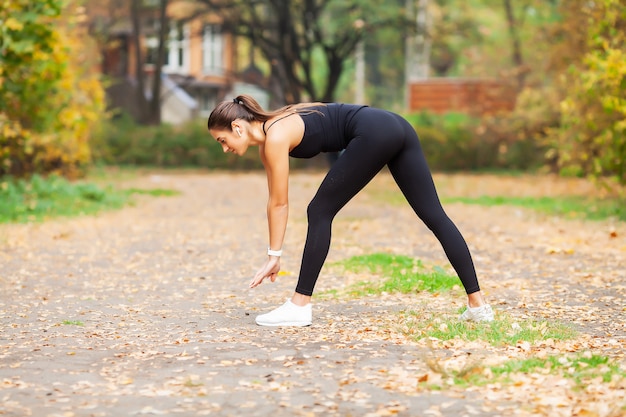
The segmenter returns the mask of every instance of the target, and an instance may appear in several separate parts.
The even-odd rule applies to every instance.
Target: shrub
[[[100,132],[94,152],[98,161],[107,164],[132,165],[160,167],[202,167],[216,169],[255,169],[263,167],[256,152],[248,152],[242,157],[231,154],[225,154],[222,149],[207,131],[204,121],[200,120],[191,122],[178,126],[163,124],[159,126],[141,126],[134,123],[129,116],[124,115],[107,123]]]
[[[533,136],[523,129],[523,119],[513,122],[520,117],[513,113],[478,118],[460,113],[449,113],[441,115],[425,113],[407,115],[407,119],[411,122],[418,134],[431,169],[445,171],[499,169],[525,169],[539,167],[543,161],[543,151]]]
[[[44,0],[36,2],[24,0],[6,0],[0,10],[0,20],[3,24],[0,33],[0,45],[2,60],[0,67],[0,161],[0,175],[28,176],[34,173],[56,172],[69,176],[79,176],[82,170],[90,161],[89,139],[96,121],[104,116],[104,92],[97,75],[92,69],[96,59],[84,26],[77,24],[83,16],[80,8],[75,3],[58,0]]]
[[[626,53],[624,47],[626,40],[624,29],[626,25],[626,9],[623,1],[607,0],[590,2],[578,2],[585,5],[565,3],[569,6],[568,13],[580,15],[584,18],[582,27],[576,27],[584,36],[584,55],[571,65],[568,71],[560,76],[558,81],[565,94],[560,103],[560,122],[558,126],[550,130],[548,138],[551,146],[551,153],[562,172],[586,175],[602,180],[612,176],[619,184],[626,185],[626,103],[624,92],[626,88]]]
[[[223,152],[222,148],[208,132],[205,120],[199,119],[175,126],[167,124],[156,126],[144,126],[136,124],[129,115],[121,114],[120,116],[103,124],[92,145],[95,162],[111,165],[132,165],[171,168],[169,167],[196,167],[214,169],[252,170],[263,168],[256,148],[251,148],[242,156]],[[327,166],[327,161],[324,155],[310,160],[292,159],[290,163],[292,169]]]
[[[39,221],[58,216],[74,216],[84,214],[93,214],[105,209],[121,207],[127,202],[131,193],[125,191],[118,191],[109,187],[102,188],[94,184],[81,182],[71,182],[64,178],[54,175],[43,177],[36,174],[28,179],[17,179],[10,177],[0,178],[0,223],[13,222],[26,222]]]

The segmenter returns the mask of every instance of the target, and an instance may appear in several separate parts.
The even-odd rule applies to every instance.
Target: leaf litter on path
[[[623,223],[565,220],[511,207],[485,207],[450,204],[445,208],[469,242],[485,295],[497,311],[520,319],[557,320],[574,325],[581,333],[573,340],[495,347],[481,341],[414,339],[402,331],[402,311],[412,310],[422,317],[453,315],[465,304],[458,291],[453,295],[421,293],[405,295],[385,294],[357,299],[319,299],[315,303],[313,327],[272,329],[255,326],[253,317],[280,304],[294,289],[306,228],[306,207],[322,177],[321,173],[296,173],[291,180],[290,221],[279,280],[249,291],[246,284],[263,259],[263,248],[267,246],[265,214],[266,182],[261,174],[160,174],[160,186],[181,191],[179,196],[143,199],[135,206],[93,217],[57,220],[37,225],[9,225],[0,227],[1,334],[0,339],[0,415],[68,415],[83,416],[152,415],[238,415],[245,409],[247,415],[376,415],[561,415],[616,416],[624,413],[625,379],[587,381],[582,387],[563,375],[537,372],[511,375],[511,381],[472,385],[454,384],[454,374],[489,376],[490,367],[514,359],[589,352],[610,357],[624,369],[626,229]],[[416,257],[429,264],[449,268],[441,247],[408,206],[387,204],[372,197],[372,191],[396,186],[384,172],[336,217],[329,263],[362,253],[387,252]],[[569,187],[550,177],[542,188],[541,178],[502,179],[494,177],[435,176],[441,194],[501,190],[567,192]],[[344,287],[360,276],[344,276],[326,266],[318,283],[318,291]],[[151,177],[130,180],[138,187]]]

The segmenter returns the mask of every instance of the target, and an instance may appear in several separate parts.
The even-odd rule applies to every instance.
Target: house
[[[266,100],[263,75],[250,77],[250,62],[246,62],[238,53],[237,41],[217,14],[208,12],[195,2],[180,0],[170,0],[167,9],[169,24],[165,47],[165,58],[162,66],[161,85],[161,122],[176,124],[198,117],[206,118],[217,102],[243,92],[254,94],[262,102]],[[118,8],[100,2],[87,6],[93,31],[100,34],[100,38],[105,40],[101,68],[104,75],[110,78],[111,82],[107,92],[111,107],[124,109],[133,116],[137,116],[136,90],[137,86],[136,66],[141,65],[145,80],[145,96],[150,97],[157,56],[160,25],[159,10],[160,0],[144,0],[140,14],[141,32],[139,41],[143,62],[137,62],[129,1],[123,1]]]

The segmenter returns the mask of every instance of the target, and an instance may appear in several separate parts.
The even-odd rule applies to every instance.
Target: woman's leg
[[[451,264],[461,280],[467,294],[479,293],[480,289],[471,255],[466,242],[456,226],[445,212],[438,197],[432,176],[423,153],[418,139],[412,127],[407,124],[405,129],[408,138],[402,151],[395,156],[388,164],[391,173],[410,205],[418,216],[434,234],[441,244]],[[480,298],[475,295],[470,298],[473,306]]]
[[[404,140],[402,125],[392,118],[389,113],[378,111],[367,111],[359,121],[359,128],[362,135],[353,139],[341,156],[333,165],[307,209],[308,228],[299,277],[293,303],[305,303],[312,294],[319,274],[327,256],[331,239],[331,227],[333,219],[340,209],[354,197],[402,148]]]

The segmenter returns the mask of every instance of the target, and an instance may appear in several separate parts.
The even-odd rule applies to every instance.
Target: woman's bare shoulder
[[[288,145],[289,152],[300,143],[304,134],[304,122],[301,116],[296,112],[291,111],[277,116],[274,118],[268,120],[265,125],[266,139],[266,144],[278,144],[280,143]]]

